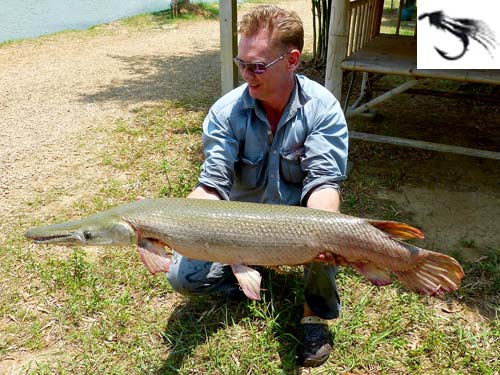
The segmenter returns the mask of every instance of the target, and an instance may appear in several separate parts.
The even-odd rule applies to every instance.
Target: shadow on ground
[[[220,92],[220,67],[218,51],[200,51],[199,53],[187,56],[173,56],[169,57],[151,56],[126,56],[112,55],[111,58],[119,60],[134,77],[130,79],[112,83],[103,87],[99,92],[83,95],[80,100],[87,103],[118,101],[125,105],[140,105],[151,101],[180,100],[201,100],[211,102],[215,101]]]
[[[297,295],[297,290],[301,291],[302,277],[296,272],[279,273],[266,269],[261,272],[263,277],[263,300],[257,303],[244,299],[240,301],[229,301],[212,297],[186,299],[186,302],[177,307],[170,317],[163,335],[165,344],[169,346],[168,357],[156,372],[157,375],[176,373],[185,365],[185,361],[193,356],[199,346],[204,345],[208,342],[213,356],[217,356],[221,363],[235,363],[235,367],[230,369],[232,373],[236,373],[246,366],[250,367],[256,360],[256,353],[260,353],[257,357],[266,360],[262,355],[272,356],[277,351],[280,358],[280,368],[287,374],[300,374],[296,359],[298,345],[298,326],[302,311],[302,297]],[[234,353],[217,352],[217,332],[230,330],[236,327],[247,331],[233,341]],[[222,373],[227,372],[228,368],[218,368],[215,358],[207,358],[206,362],[212,372]],[[244,336],[253,331],[258,332],[259,338]],[[229,362],[223,360],[226,355],[233,355]],[[249,351],[249,346],[255,346],[255,352]],[[245,346],[245,350],[238,350],[238,346]],[[240,357],[247,352],[248,358]],[[222,345],[227,351],[227,342]],[[233,334],[238,336],[239,332]]]
[[[200,345],[204,345],[210,340],[211,351],[217,351],[217,332],[230,330],[237,326],[238,330],[234,335],[242,335],[233,342],[235,347],[233,353],[221,352],[212,354],[222,358],[220,362],[224,363],[223,356],[230,355],[237,360],[239,366],[231,369],[234,373],[250,365],[264,354],[263,360],[277,351],[280,358],[281,369],[287,374],[299,374],[296,357],[298,345],[297,330],[302,311],[302,297],[296,294],[297,289],[301,291],[302,276],[296,272],[279,273],[265,268],[262,272],[263,289],[262,301],[254,303],[244,298],[240,301],[228,301],[224,298],[206,297],[189,298],[174,311],[169,319],[163,335],[166,344],[170,347],[168,357],[156,372],[157,375],[176,373],[184,366],[187,358],[191,357]],[[229,370],[225,368],[217,368],[213,361],[206,361],[215,367],[211,370],[221,374]],[[259,355],[249,350],[249,346],[254,346]],[[237,350],[240,345],[245,345],[245,350]],[[247,352],[248,358],[240,357]],[[255,331],[260,336],[254,337]],[[227,343],[223,344],[227,351]]]

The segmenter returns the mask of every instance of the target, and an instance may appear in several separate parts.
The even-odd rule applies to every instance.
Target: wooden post
[[[331,91],[338,100],[341,100],[342,88],[342,71],[340,64],[347,54],[348,35],[349,23],[349,0],[332,0],[330,20],[328,42],[328,49],[325,79],[325,87]]]
[[[396,30],[396,35],[399,35],[401,22],[402,12],[404,5],[404,0],[400,0],[400,3],[398,12],[398,16]]]
[[[232,59],[237,55],[237,28],[236,23],[237,15],[236,0],[220,0],[219,16],[220,26],[220,35],[221,81],[221,91],[223,95],[237,86],[238,82],[238,70]]]
[[[372,38],[377,35],[380,34],[381,23],[384,6],[384,0],[378,0],[378,2],[376,4],[377,9],[375,21],[375,26],[374,31],[372,35]]]
[[[355,20],[356,8],[349,10],[348,18],[349,20],[349,28],[348,45],[347,56],[353,53],[354,49],[354,40]]]

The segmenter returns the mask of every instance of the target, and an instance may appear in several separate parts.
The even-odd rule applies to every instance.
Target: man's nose
[[[253,78],[256,75],[254,71],[249,68],[245,66],[241,71],[242,78],[246,81],[249,79]]]

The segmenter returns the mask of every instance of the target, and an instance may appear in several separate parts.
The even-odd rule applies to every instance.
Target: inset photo
[[[477,0],[473,2],[462,0],[419,0],[417,11],[417,69],[500,69],[500,23],[498,18],[500,3],[494,0]]]

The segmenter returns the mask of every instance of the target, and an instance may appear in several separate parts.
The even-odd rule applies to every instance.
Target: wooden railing
[[[383,8],[383,0],[351,0],[349,8],[349,31],[347,51],[347,56],[351,55],[351,54],[364,46],[365,44],[379,33]]]

